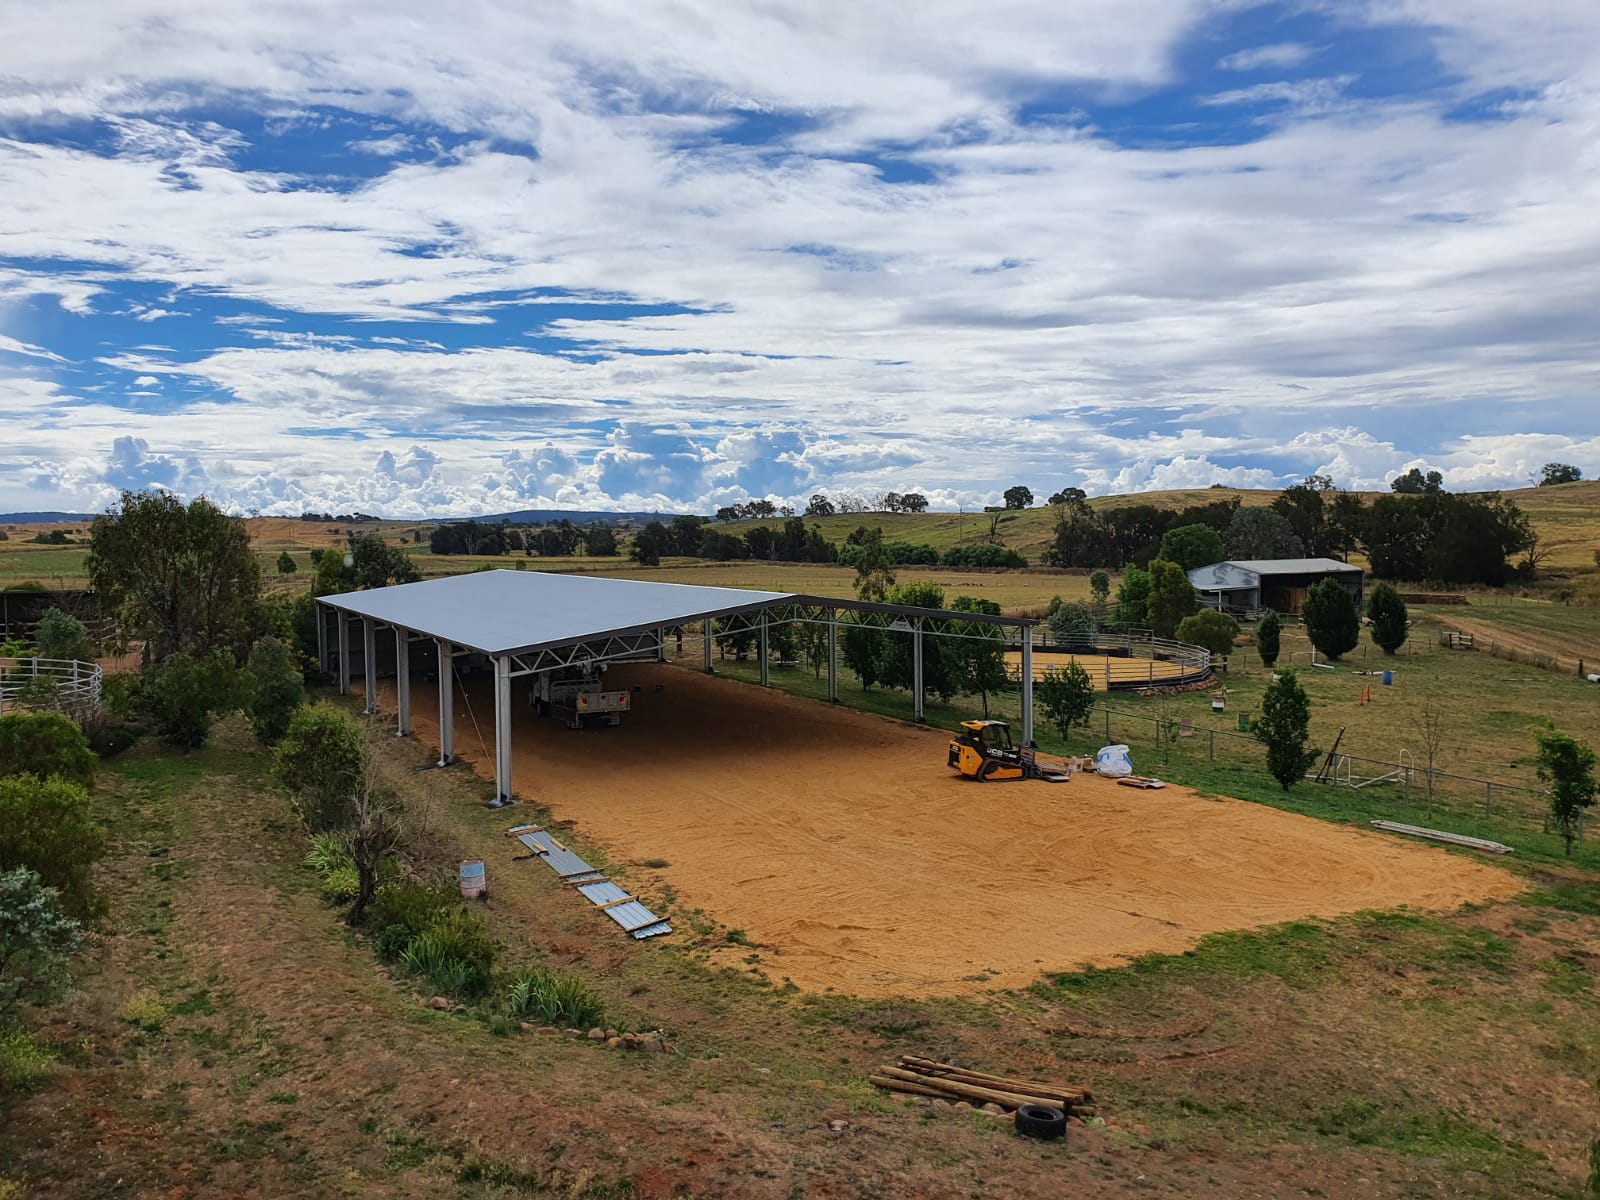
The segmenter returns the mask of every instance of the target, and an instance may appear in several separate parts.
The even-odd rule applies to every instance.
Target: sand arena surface
[[[958,778],[944,766],[948,735],[665,665],[628,665],[610,671],[607,685],[642,687],[621,727],[579,733],[533,716],[519,687],[514,733],[515,787],[630,865],[624,879],[648,903],[656,879],[677,889],[679,909],[701,909],[724,926],[746,930],[773,981],[868,996],[935,996],[1027,985],[1045,971],[1114,964],[1144,953],[1182,951],[1204,933],[1402,905],[1439,909],[1520,891],[1516,877],[1443,851],[1234,800],[1205,799],[1183,788],[1138,792],[1086,774],[1065,785],[1025,782],[986,784]],[[493,716],[490,682],[481,676],[457,692],[457,751],[491,778]],[[420,682],[413,687],[413,711],[419,737],[436,745],[436,687]],[[513,870],[511,841],[482,848],[495,870]],[[385,712],[394,711],[391,680],[381,696]],[[652,858],[670,863],[657,872],[638,865]]]

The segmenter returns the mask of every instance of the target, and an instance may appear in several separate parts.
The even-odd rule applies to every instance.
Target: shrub
[[[1280,654],[1281,634],[1281,620],[1276,612],[1268,609],[1259,620],[1256,631],[1256,641],[1259,655],[1264,667],[1270,668],[1275,665]]]
[[[92,866],[105,852],[105,834],[93,818],[88,791],[79,784],[58,778],[42,780],[29,775],[0,779],[0,871],[27,868],[39,874],[45,885],[58,890],[64,909],[77,916],[93,915],[98,909],[90,878]]]
[[[940,565],[940,556],[937,550],[927,543],[915,544],[903,541],[884,542],[884,550],[889,556],[891,563],[895,565],[922,565],[935,566]]]
[[[1066,647],[1093,647],[1095,643],[1097,624],[1093,611],[1088,604],[1078,601],[1067,601],[1054,606],[1047,619],[1047,624],[1053,644]]]
[[[122,1013],[123,1019],[144,1031],[154,1033],[161,1031],[171,1012],[154,991],[142,990],[133,994],[125,1004]]]
[[[488,991],[497,951],[481,918],[463,909],[458,909],[441,918],[430,928],[418,934],[405,952],[403,961],[410,972],[426,975],[442,990],[466,996],[479,996]]]
[[[1564,841],[1566,854],[1571,856],[1573,844],[1579,834],[1584,811],[1593,805],[1597,787],[1594,776],[1597,760],[1594,750],[1586,744],[1554,729],[1534,730],[1537,753],[1536,759],[1539,778],[1550,785],[1550,809],[1552,821]]]
[[[1103,606],[1108,602],[1110,594],[1110,577],[1107,571],[1098,568],[1090,576],[1091,601],[1098,606]]]
[[[1151,576],[1146,570],[1131,566],[1124,570],[1118,589],[1113,619],[1116,624],[1127,626],[1142,626],[1147,621],[1151,586]]]
[[[216,718],[239,707],[241,684],[239,673],[232,656],[227,651],[217,651],[204,657],[193,657],[186,654],[173,655],[144,677],[140,690],[144,710],[158,734],[169,744],[184,749],[195,748],[205,744]]]
[[[0,1091],[20,1092],[29,1090],[48,1074],[57,1061],[56,1056],[38,1045],[25,1033],[18,1031],[6,1036],[0,1036]],[[19,1187],[0,1177],[0,1200],[24,1200],[26,1193]]]
[[[368,928],[381,930],[393,925],[404,925],[414,932],[422,932],[438,922],[459,900],[458,894],[446,887],[410,883],[398,884],[381,886],[367,912]]]
[[[100,700],[102,712],[118,720],[128,721],[142,716],[144,709],[141,691],[141,679],[137,674],[107,674],[102,677]]]
[[[1301,778],[1320,755],[1320,750],[1308,747],[1310,710],[1309,699],[1292,671],[1285,671],[1278,680],[1269,685],[1263,697],[1263,713],[1253,724],[1253,735],[1267,747],[1267,768],[1285,792]]]
[[[380,961],[391,965],[402,961],[416,935],[415,931],[407,924],[392,924],[382,928],[374,940],[374,950]]]
[[[1371,634],[1373,641],[1383,649],[1386,655],[1393,655],[1407,638],[1408,610],[1398,592],[1390,584],[1379,582],[1373,589],[1368,601],[1368,615],[1372,622]]]
[[[507,990],[507,1007],[510,1015],[527,1019],[536,1019],[545,1024],[579,1028],[596,1026],[603,1023],[605,1013],[603,1001],[585,982],[573,977],[559,975],[543,967],[523,969],[514,976]]]
[[[314,836],[304,862],[320,875],[322,896],[330,903],[343,904],[353,901],[360,886],[353,856],[345,839],[340,834],[322,833]]]
[[[89,790],[93,785],[97,760],[82,730],[67,717],[57,712],[7,714],[0,718],[0,777],[28,774],[43,778],[61,778]]]
[[[1203,647],[1212,655],[1213,659],[1226,658],[1234,649],[1234,638],[1239,634],[1239,626],[1235,619],[1216,610],[1205,609],[1179,622],[1175,635],[1178,641]]]
[[[1070,740],[1070,730],[1075,725],[1087,725],[1095,703],[1095,693],[1092,680],[1083,666],[1074,659],[1064,669],[1048,668],[1034,686],[1035,698],[1050,721],[1059,731],[1064,742]]]
[[[314,831],[341,828],[350,822],[354,797],[362,784],[368,759],[363,729],[352,717],[329,704],[302,706],[293,713],[275,756],[275,772],[279,782],[295,796],[303,819]]]
[[[54,606],[43,614],[34,633],[40,658],[94,662],[96,657],[94,645],[85,624]]]
[[[1302,618],[1311,644],[1326,657],[1335,661],[1359,644],[1360,620],[1354,599],[1347,588],[1337,579],[1328,576],[1308,589],[1302,608]]]
[[[604,1021],[604,1002],[586,983],[573,977],[559,975],[543,967],[523,969],[513,977],[507,989],[507,1009],[512,1016],[537,1019],[547,1024],[557,1024],[569,1027],[582,1027],[600,1024]]]
[[[0,1018],[19,1003],[38,1004],[57,996],[68,981],[67,960],[81,945],[81,928],[78,922],[62,912],[57,891],[45,885],[38,873],[23,867],[0,872]]]
[[[294,664],[289,648],[275,637],[267,636],[257,640],[251,650],[246,670],[246,710],[255,736],[262,744],[273,745],[281,741],[287,732],[292,715],[303,703],[305,695],[302,673]]]

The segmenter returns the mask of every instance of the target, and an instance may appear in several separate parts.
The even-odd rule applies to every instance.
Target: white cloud
[[[63,0],[17,13],[0,52],[0,190],[8,199],[0,255],[74,268],[0,271],[0,322],[13,355],[41,338],[20,316],[39,295],[89,314],[107,289],[294,311],[293,334],[278,315],[215,314],[215,348],[108,352],[106,361],[196,400],[144,415],[39,381],[0,380],[7,412],[26,410],[40,454],[61,462],[128,437],[198,456],[215,486],[289,505],[310,497],[468,509],[564,494],[609,503],[703,504],[721,494],[796,495],[824,486],[869,490],[913,477],[930,497],[987,495],[998,478],[1145,487],[1289,477],[1288,467],[1378,483],[1458,426],[1406,415],[1522,405],[1547,438],[1580,426],[1592,402],[1600,249],[1594,6],[1400,0],[1340,11],[1339,20],[1408,24],[1465,82],[1425,97],[1364,100],[1335,80],[1271,82],[1210,97],[1215,106],[1285,104],[1249,143],[1125,145],[1096,128],[1096,99],[1167,87],[1211,6],[1181,1],[920,9],[918,19],[794,3],[747,10],[556,4],[535,14],[492,3],[459,24],[412,0],[346,7],[339,23],[308,2],[218,10],[154,0],[105,9]],[[264,142],[302,125],[339,144],[398,154],[437,135],[453,148],[422,163],[362,162],[375,178],[336,178],[336,158],[288,168],[212,118],[219,96],[269,116]],[[1446,121],[1443,111],[1490,85],[1527,88],[1495,122]],[[445,337],[355,336],[340,319],[474,323]],[[1477,436],[1449,453],[1480,455],[1485,479],[1521,469],[1515,439]],[[1283,42],[1226,56],[1228,70],[1290,68],[1307,47]],[[95,117],[117,142],[26,140],[74,116]],[[415,438],[436,461],[389,456],[389,472],[342,484],[352,465]],[[1059,96],[1071,119],[1022,123],[1019,97]],[[757,146],[717,140],[751,116],[779,130]],[[621,300],[658,305],[648,317],[600,308]],[[531,296],[570,307],[542,326]],[[881,162],[927,175],[895,184]]]
[[[1300,109],[1324,108],[1340,100],[1345,90],[1356,77],[1352,75],[1342,75],[1337,77],[1291,81],[1267,82],[1214,94],[1204,98],[1203,103],[1211,106],[1281,103]]]
[[[112,490],[140,490],[155,488],[192,496],[205,492],[211,482],[197,456],[189,455],[181,458],[151,452],[148,442],[142,438],[128,436],[115,439],[101,475],[105,485]]]
[[[0,353],[9,353],[29,357],[45,359],[56,362],[65,362],[63,358],[42,347],[23,342],[11,337],[0,334]]]
[[[356,140],[348,143],[348,148],[353,151],[378,157],[393,157],[404,153],[413,148],[415,143],[411,136],[401,133],[397,133],[384,138]]]
[[[1297,66],[1312,56],[1314,50],[1305,44],[1293,42],[1285,42],[1264,45],[1231,53],[1218,61],[1218,67],[1225,70],[1242,71],[1251,71],[1263,69],[1282,69]]]
[[[133,381],[136,387],[146,388],[160,385],[160,381],[157,377],[149,375],[140,375]]]

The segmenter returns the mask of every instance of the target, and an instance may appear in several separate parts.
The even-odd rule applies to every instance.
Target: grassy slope
[[[1585,1170],[1592,1080],[1600,1069],[1600,1008],[1589,954],[1600,920],[1571,888],[1455,915],[1373,914],[1208,937],[1191,953],[1142,959],[1121,970],[1053,971],[1031,989],[966,1001],[866,1002],[772,987],[776,948],[731,944],[711,913],[673,911],[678,932],[664,942],[630,946],[536,865],[495,859],[494,900],[484,910],[512,963],[543,961],[599,987],[622,1026],[666,1026],[682,1053],[670,1059],[630,1056],[522,1031],[494,1038],[475,1015],[428,1012],[407,980],[391,980],[318,900],[300,860],[305,845],[267,779],[268,758],[235,721],[203,752],[181,756],[144,743],[105,771],[98,801],[113,847],[100,877],[110,897],[109,937],[89,954],[79,994],[42,1018],[40,1039],[61,1061],[29,1090],[0,1092],[0,1180],[26,1181],[42,1195],[289,1193],[339,1195],[927,1195],[1246,1195],[1267,1172],[1285,1194],[1337,1194],[1355,1176],[1373,1197],[1455,1193],[1507,1198],[1574,1194]],[[1074,1129],[1067,1148],[1027,1145],[988,1119],[888,1105],[863,1077],[899,1053],[928,1054],[1031,1077],[1079,1080],[1095,1088],[1106,1126]],[[384,771],[415,818],[428,814],[415,869],[444,876],[461,855],[500,849],[507,818],[478,807],[485,786],[465,772],[411,773],[424,748],[383,738]],[[594,862],[607,861],[579,827],[563,836]],[[631,891],[652,885],[609,863]]]

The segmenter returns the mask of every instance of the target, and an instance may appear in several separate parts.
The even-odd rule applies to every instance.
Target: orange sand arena
[[[935,996],[1027,985],[1045,971],[1117,963],[1144,953],[1181,951],[1209,932],[1403,905],[1440,910],[1521,890],[1515,876],[1443,851],[1238,801],[1207,799],[1180,787],[1138,792],[1086,774],[1068,784],[980,783],[955,777],[945,766],[945,734],[674,667],[636,664],[612,669],[606,685],[642,687],[621,727],[578,732],[533,715],[520,688],[514,724],[514,790],[548,808],[625,865],[628,889],[660,904],[659,883],[673,886],[679,909],[701,909],[726,927],[744,929],[773,981],[868,996]],[[457,692],[457,751],[491,777],[493,713],[490,682],[481,676]],[[412,708],[419,738],[436,745],[437,688],[417,680]],[[385,712],[394,711],[391,680],[380,694]],[[536,869],[510,863],[511,844],[497,870]],[[654,858],[670,864],[657,872],[636,865]]]

